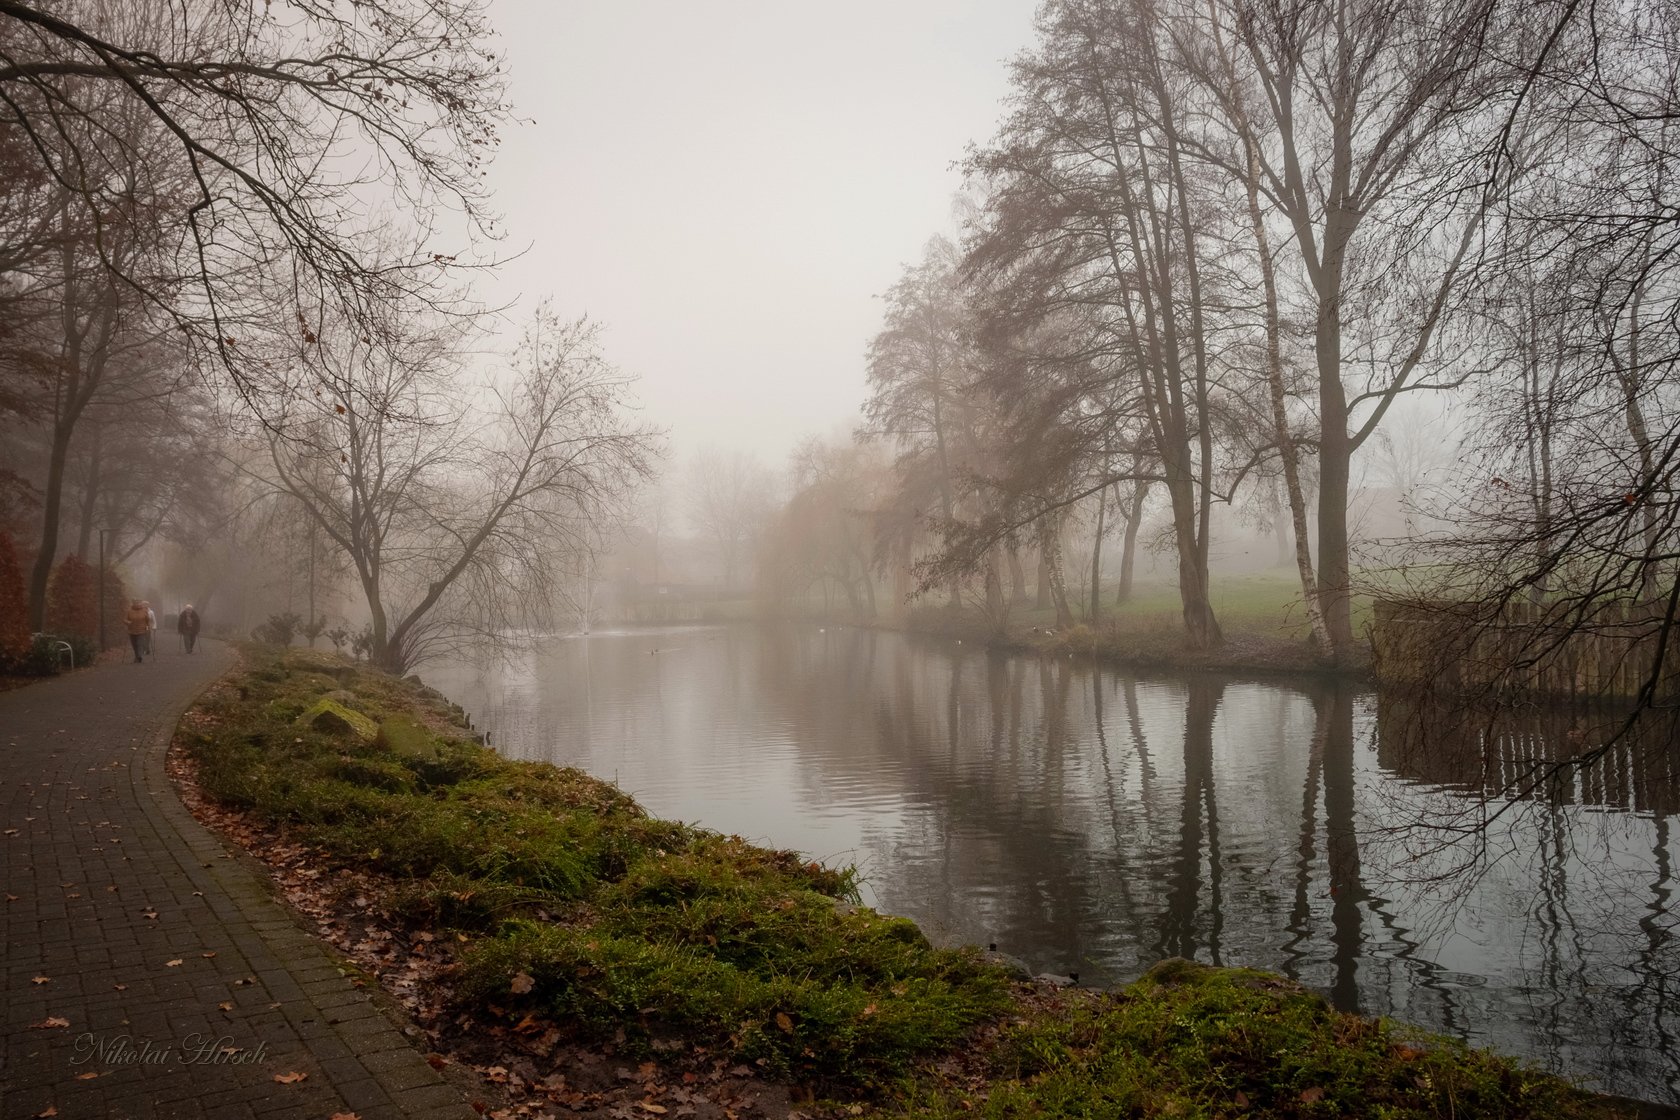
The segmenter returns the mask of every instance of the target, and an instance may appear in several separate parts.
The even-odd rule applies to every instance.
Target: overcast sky
[[[564,315],[586,313],[607,323],[611,356],[639,376],[646,417],[670,429],[677,464],[706,444],[753,449],[778,468],[798,438],[855,424],[864,390],[863,352],[879,321],[881,294],[931,234],[948,230],[964,147],[992,134],[1007,87],[1006,60],[1029,43],[1034,0],[865,0],[823,5],[780,0],[495,0],[492,11],[510,57],[514,106],[533,123],[510,129],[491,173],[511,244],[531,250],[507,267],[498,291],[525,309],[547,294]]]

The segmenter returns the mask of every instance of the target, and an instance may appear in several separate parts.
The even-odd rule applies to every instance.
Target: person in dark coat
[[[182,638],[185,651],[189,653],[193,652],[201,624],[199,616],[191,604],[186,604],[178,615],[177,629]]]

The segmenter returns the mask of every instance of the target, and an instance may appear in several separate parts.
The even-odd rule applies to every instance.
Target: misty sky
[[[678,464],[704,444],[753,449],[778,468],[797,439],[855,425],[864,391],[863,354],[881,314],[878,298],[931,234],[948,230],[964,145],[991,135],[1007,88],[1006,60],[1029,44],[1034,0],[859,0],[841,5],[764,0],[495,0],[491,9],[510,57],[514,107],[534,123],[509,129],[491,174],[512,247],[531,249],[505,269],[497,291],[524,311],[547,293],[566,316],[586,312],[608,324],[608,352],[640,377],[647,418],[670,429]]]

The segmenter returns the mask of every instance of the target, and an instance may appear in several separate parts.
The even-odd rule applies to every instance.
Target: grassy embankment
[[[1054,611],[1016,608],[1010,617],[1006,646],[1058,654],[1073,653],[1125,665],[1151,668],[1291,672],[1323,670],[1323,663],[1308,643],[1309,629],[1298,582],[1289,574],[1266,573],[1216,578],[1210,595],[1226,641],[1214,651],[1193,650],[1188,645],[1176,586],[1169,583],[1140,583],[1126,603],[1116,604],[1107,596],[1094,623],[1085,618],[1084,604],[1076,604],[1077,625],[1057,632]],[[978,612],[929,605],[913,609],[908,620],[911,630],[989,641],[986,623]],[[1353,627],[1362,647],[1372,608],[1370,595],[1360,594],[1353,599]]]
[[[446,1051],[467,1036],[525,1039],[557,1031],[574,1046],[651,1059],[677,1083],[706,1087],[693,1070],[732,1062],[847,1103],[802,1105],[805,1114],[954,1116],[1563,1117],[1613,1115],[1560,1081],[1445,1039],[1334,1012],[1318,997],[1274,976],[1169,962],[1121,992],[1097,993],[1020,981],[973,949],[933,948],[913,924],[852,905],[852,875],[685,825],[650,818],[620,791],[574,770],[506,760],[470,741],[437,695],[327,655],[250,650],[247,668],[207,697],[183,723],[180,739],[205,794],[292,843],[309,845],[315,865],[374,874],[375,893],[356,899],[362,917],[427,952],[449,946],[432,979],[447,989],[448,1012],[430,1025],[433,1047]],[[297,718],[330,691],[367,719],[361,731],[300,725]]]

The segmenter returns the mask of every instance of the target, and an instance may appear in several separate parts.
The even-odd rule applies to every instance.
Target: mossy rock
[[[439,754],[436,739],[432,733],[408,717],[398,715],[387,718],[378,725],[377,744],[403,757],[427,761],[437,761]]]
[[[364,743],[372,744],[378,738],[379,728],[372,719],[329,698],[323,696],[302,714],[297,721],[300,725],[331,735],[350,735]]]

